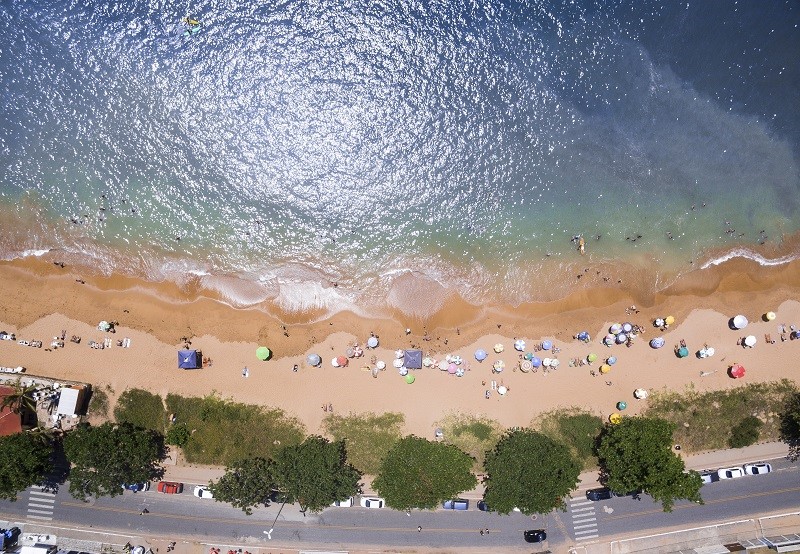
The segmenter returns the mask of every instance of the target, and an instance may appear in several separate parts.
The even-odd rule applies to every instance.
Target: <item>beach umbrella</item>
[[[464,369],[459,367],[455,373],[456,377],[463,377],[465,373],[465,371]]]
[[[613,356],[607,358],[606,363],[610,365],[614,365],[617,361],[617,358]]]
[[[664,321],[662,318],[658,318],[654,320],[653,325],[656,327],[663,327],[665,322]]]
[[[622,325],[618,323],[613,323],[609,328],[609,333],[613,335],[615,335],[621,332],[622,330]]]
[[[627,335],[624,333],[620,333],[616,335],[616,342],[619,344],[623,344],[627,339]]]
[[[346,350],[346,357],[351,358],[355,356],[355,349],[352,347],[348,347]]]
[[[445,371],[448,369],[449,364],[446,360],[442,360],[438,362],[437,366],[440,370]]]
[[[524,355],[524,359],[529,361],[533,359],[534,355],[533,353],[529,352]]]
[[[622,415],[618,413],[612,413],[609,417],[610,424],[611,423],[615,425],[618,424],[622,421]]]
[[[503,395],[505,395],[507,392],[507,387],[503,386],[505,385],[500,385],[497,389],[498,394]]]
[[[634,396],[638,399],[646,399],[649,395],[648,391],[645,389],[639,388],[634,391]]]
[[[560,365],[560,361],[559,360],[554,358],[555,359],[551,359],[550,367],[552,368],[556,368]]]
[[[627,403],[624,401],[619,401],[616,406],[618,410],[625,410],[627,407]]]
[[[775,312],[769,311],[764,316],[767,321],[772,321],[777,318]]]
[[[430,357],[424,357],[422,361],[422,365],[425,367],[430,367],[432,366],[434,362],[432,358]]]
[[[611,370],[611,366],[607,364],[602,364],[600,367],[600,373],[603,374],[607,373]]]
[[[732,321],[733,325],[736,329],[742,329],[746,327],[749,323],[747,319],[744,315],[739,314],[734,317]]]
[[[545,340],[542,342],[542,346],[543,350],[551,350],[553,345],[553,343],[549,340]]]
[[[729,368],[729,374],[732,378],[736,379],[744,377],[746,370],[741,364],[735,364]]]
[[[111,324],[104,320],[99,322],[98,326],[98,330],[105,331],[109,331],[111,328]]]
[[[688,348],[684,347],[680,347],[676,352],[676,355],[680,358],[684,358],[688,356],[689,354]]]
[[[505,366],[505,364],[502,360],[498,360],[494,362],[493,367],[494,371],[497,372],[502,372]]]
[[[612,334],[609,334],[604,337],[603,342],[606,346],[610,346],[614,344],[616,339],[616,336]]]
[[[415,376],[412,374],[409,374],[405,375],[405,381],[407,384],[411,384],[415,382]]]
[[[707,347],[705,348],[706,352],[706,356],[709,357],[713,356],[715,352],[715,349],[712,347]]]
[[[587,357],[587,361],[591,363],[592,362],[593,362],[597,359],[597,355],[594,353],[590,353]]]
[[[496,353],[500,353],[504,351],[504,347],[501,342],[494,345],[494,350]]]
[[[399,368],[403,367],[404,363],[402,359],[396,359],[392,361],[393,367],[400,369]]]
[[[581,331],[577,336],[579,341],[580,340],[586,342],[590,341],[590,334],[586,331]]]
[[[334,367],[339,367],[338,359],[339,358],[335,357],[331,360],[331,365]]]
[[[754,335],[750,335],[744,338],[744,345],[748,347],[752,347],[756,345],[757,340],[755,336]]]
[[[377,337],[373,336],[372,336],[367,339],[367,346],[370,348],[375,348],[379,345],[379,341]]]
[[[452,356],[451,361],[450,359],[451,362],[457,364],[455,365],[460,365],[463,361],[462,357],[458,355],[454,355],[456,356]]]
[[[541,359],[535,356],[530,360],[532,367],[536,368],[541,367],[542,363]]]
[[[258,359],[264,361],[270,358],[271,353],[270,349],[264,346],[259,346],[256,351],[256,355]]]
[[[321,357],[317,354],[312,353],[307,356],[307,362],[310,366],[315,367],[321,364]]]
[[[529,360],[525,360],[521,362],[520,366],[520,370],[525,373],[527,373],[533,368],[532,364]]]
[[[347,357],[343,356],[339,356],[338,358],[337,356],[337,362],[340,367],[345,367],[348,365],[349,361]]]
[[[450,374],[454,374],[457,372],[458,368],[457,364],[451,363],[448,365],[447,372]]]
[[[657,349],[661,348],[663,347],[665,343],[665,339],[662,337],[656,337],[652,339],[651,339],[650,343],[649,343],[652,348]]]
[[[552,361],[551,358],[550,358],[547,357],[542,360],[542,366],[546,367],[550,367]]]
[[[669,315],[664,319],[664,323],[667,325],[672,325],[675,321],[675,320],[674,316],[670,315]]]
[[[632,330],[632,325],[629,323],[627,322],[623,324],[622,328],[623,332],[628,333],[630,333]]]
[[[400,359],[404,357],[405,353],[405,351],[401,349],[396,351],[395,352],[395,357],[398,359]]]
[[[376,362],[376,368],[380,370],[384,370],[386,368],[386,364],[384,361],[380,360]]]
[[[799,339],[800,339],[800,331],[792,331],[794,332],[790,333],[790,338]]]
[[[475,352],[474,356],[476,360],[480,362],[484,361],[487,357],[488,355],[486,351],[482,349],[477,349]]]
[[[409,371],[406,367],[402,366],[399,368],[399,373],[401,376],[405,376],[408,375]]]
[[[514,349],[521,352],[525,350],[526,343],[523,340],[519,339],[514,342]]]

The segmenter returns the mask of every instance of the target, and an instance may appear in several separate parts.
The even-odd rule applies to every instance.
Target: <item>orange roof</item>
[[[10,407],[5,407],[0,412],[0,436],[6,436],[21,432],[22,431],[21,416],[13,412]],[[15,392],[14,387],[0,386],[0,402],[6,397]]]

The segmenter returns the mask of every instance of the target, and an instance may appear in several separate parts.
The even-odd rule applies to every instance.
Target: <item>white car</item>
[[[334,502],[331,506],[334,507],[351,507],[353,504],[353,497],[349,497],[346,499]]]
[[[375,497],[363,497],[360,501],[360,506],[367,508],[384,508],[384,499]]]
[[[710,484],[719,481],[720,479],[718,472],[714,471],[714,472],[705,471],[700,473],[701,479],[703,484]]]
[[[769,473],[773,470],[769,463],[753,463],[751,464],[747,464],[743,466],[746,475],[757,475]]]
[[[213,499],[214,497],[212,493],[208,487],[200,486],[196,486],[195,485],[193,495],[199,498],[208,499]]]
[[[720,480],[731,479],[739,478],[745,476],[744,470],[740,467],[736,467],[724,468],[717,471],[718,476]]]

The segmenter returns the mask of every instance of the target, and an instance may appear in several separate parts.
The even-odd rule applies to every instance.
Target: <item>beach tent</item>
[[[202,358],[200,354],[197,350],[180,350],[178,353],[178,368],[183,369],[197,369],[202,367]]]
[[[413,369],[422,369],[422,350],[406,350],[404,354],[404,364],[406,368]]]

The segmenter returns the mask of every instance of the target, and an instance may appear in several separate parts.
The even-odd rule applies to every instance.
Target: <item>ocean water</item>
[[[665,287],[676,274],[742,255],[770,265],[797,258],[800,249],[780,242],[800,229],[800,5],[796,1],[676,2],[667,0],[423,2],[410,0],[249,2],[232,0],[107,2],[6,0],[0,4],[0,256],[9,259],[33,254],[158,281],[198,281],[237,305],[271,303],[289,311],[378,310],[387,304],[421,316],[439,307],[452,290],[473,303],[517,303],[554,298],[589,283],[621,286],[620,266],[645,289]],[[588,264],[604,269],[602,275],[577,281],[575,273]],[[781,245],[778,259],[763,255],[761,242]],[[588,255],[580,257],[571,237],[585,236]],[[186,36],[186,15],[200,20],[199,32]]]

